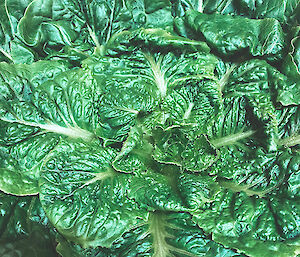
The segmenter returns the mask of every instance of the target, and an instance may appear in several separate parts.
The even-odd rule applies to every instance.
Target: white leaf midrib
[[[39,128],[47,132],[52,133],[68,136],[68,137],[82,139],[86,141],[89,141],[94,138],[94,134],[86,130],[82,129],[78,127],[67,126],[65,127],[52,123],[41,124],[41,123],[30,122],[18,119],[12,120],[7,119],[2,117],[0,120],[11,123],[16,123],[27,126]]]

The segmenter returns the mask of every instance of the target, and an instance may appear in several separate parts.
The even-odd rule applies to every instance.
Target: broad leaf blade
[[[51,153],[43,168],[39,182],[41,202],[50,220],[55,226],[67,239],[75,242],[84,247],[110,247],[115,240],[122,236],[125,232],[147,220],[148,215],[147,210],[172,210],[181,211],[186,210],[180,198],[164,176],[147,171],[147,173],[134,176],[130,174],[119,173],[112,168],[112,162],[116,156],[117,152],[109,148],[102,148],[99,144],[69,143],[63,141]]]
[[[193,213],[194,219],[201,228],[213,234],[213,238],[218,242],[230,247],[235,248],[251,256],[271,256],[276,253],[280,256],[293,256],[296,252],[299,246],[299,229],[297,224],[299,221],[300,213],[297,205],[298,197],[295,197],[295,189],[293,185],[296,174],[299,169],[299,157],[285,153],[279,154],[262,154],[253,159],[248,157],[248,161],[241,162],[241,160],[246,160],[247,156],[238,157],[237,152],[232,150],[231,160],[229,156],[223,158],[221,154],[220,160],[227,160],[226,164],[221,161],[212,166],[211,170],[217,176],[218,182],[221,188],[214,201],[206,203]],[[290,179],[290,187],[286,187],[286,183]]]
[[[186,11],[185,20],[188,27],[199,37],[204,36],[206,42],[220,54],[224,56],[233,56],[241,53],[245,51],[254,56],[261,56],[272,61],[281,59],[282,57],[284,46],[284,40],[283,31],[279,22],[275,19],[271,19],[255,20],[242,17],[228,15],[214,14],[205,14],[192,10]]]
[[[12,73],[5,74],[4,82],[1,87],[4,93],[2,96],[4,101],[1,101],[0,121],[2,134],[1,139],[1,157],[3,158],[1,162],[1,187],[5,192],[19,195],[36,194],[38,191],[36,180],[38,177],[40,168],[48,154],[55,148],[61,137],[75,138],[90,141],[96,138],[94,132],[98,125],[96,112],[93,100],[96,95],[92,80],[87,73],[79,69],[63,73],[57,76],[58,70],[60,71],[63,67],[46,70],[42,73],[39,69],[35,70],[36,64],[29,66],[25,66],[24,74],[15,80]],[[47,65],[47,63],[41,63],[40,64]],[[33,71],[28,71],[31,67]],[[47,78],[50,74],[51,79]],[[20,181],[16,184],[14,181]],[[17,72],[21,73],[22,69]]]
[[[126,196],[130,183],[130,176],[114,171],[111,164],[116,154],[112,149],[103,149],[100,145],[91,146],[81,143],[75,143],[69,144],[63,141],[52,153],[44,167],[39,181],[41,202],[51,222],[54,224],[58,231],[71,240],[78,243],[84,247],[94,247],[99,246],[108,247],[127,230],[141,222],[143,218],[146,218],[146,212],[139,211],[136,204]]]
[[[62,238],[59,240],[58,251],[64,257],[69,257],[73,256],[80,257],[95,256],[99,257],[136,256],[174,257],[177,256],[202,257],[244,257],[244,255],[235,252],[216,243],[206,236],[204,232],[200,229],[191,221],[190,216],[184,213],[171,213],[155,212],[150,214],[148,221],[144,224],[128,232],[120,239],[115,242],[110,249],[101,248],[95,249],[84,249],[75,244],[68,242]]]
[[[48,221],[37,197],[17,197],[0,193],[0,250],[0,255],[5,256],[38,257],[39,256],[51,257],[58,256],[55,250],[55,245],[56,243],[51,229],[53,228],[48,223]]]

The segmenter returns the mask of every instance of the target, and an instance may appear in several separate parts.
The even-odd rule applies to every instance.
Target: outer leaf
[[[99,146],[89,147],[81,143],[68,144],[63,141],[52,153],[44,167],[39,181],[41,202],[51,222],[55,225],[56,229],[70,240],[78,243],[84,247],[94,247],[99,246],[110,247],[114,240],[118,238],[126,231],[139,223],[141,219],[146,217],[146,213],[137,209],[137,205],[131,200],[128,199],[126,191],[130,184],[130,177],[124,174],[119,174],[112,169],[111,163],[116,154],[114,150],[104,149]]]
[[[197,12],[193,10],[189,10],[186,14],[185,19],[186,25],[200,37],[203,35],[205,39],[210,46],[218,51],[218,53],[228,57],[245,51],[254,56],[262,56],[269,60],[280,60],[282,57],[282,52],[284,48],[284,41],[283,32],[279,22],[274,19],[254,20],[241,17],[234,17],[229,15],[213,14],[205,14]]]
[[[224,14],[225,13],[235,13],[237,12],[236,7],[236,2],[238,1],[226,0],[200,0],[202,1],[196,0],[179,0],[175,1],[172,1],[175,14],[180,17],[183,16],[185,11],[190,10],[194,10],[203,13],[213,13],[215,12]]]
[[[137,0],[125,2],[121,0],[107,1],[109,0],[86,1],[54,0],[47,1],[41,0],[34,0],[28,6],[24,15],[20,21],[18,28],[22,39],[30,46],[41,48],[41,46],[46,45],[45,49],[41,50],[48,53],[53,51],[57,53],[57,49],[62,50],[59,54],[68,57],[62,48],[64,46],[69,46],[83,53],[87,52],[91,53],[90,49],[95,45],[97,54],[104,55],[106,51],[106,44],[112,36],[122,31],[133,28],[148,27],[171,27],[173,20],[169,1],[145,1]]]
[[[12,39],[12,30],[8,15],[6,9],[5,2],[6,1],[2,0],[0,2],[0,10],[1,8],[0,15],[0,61],[7,60],[7,58],[10,62],[12,59],[12,58],[10,54],[9,44]]]
[[[197,51],[207,53],[211,50],[205,42],[192,40],[184,37],[179,36],[164,29],[158,28],[154,28],[148,29],[142,28],[137,30],[131,31],[125,31],[116,35],[108,42],[107,47],[107,52],[111,55],[122,52],[127,52],[128,50],[139,49],[145,52],[145,48],[149,49],[152,51],[156,52],[160,49],[163,53],[168,47],[168,51],[172,50],[176,52],[179,50],[182,52],[195,52]],[[209,60],[214,61],[214,59],[211,55]]]
[[[289,66],[283,65],[282,67],[287,75],[288,75],[292,76],[296,78],[299,77],[300,71],[300,34],[300,28],[299,26],[295,29],[298,31],[297,35],[293,38],[291,39],[290,50],[287,57],[286,62],[286,64]]]
[[[135,226],[147,219],[148,215],[147,210],[186,210],[181,200],[172,189],[166,178],[162,175],[149,172],[135,176],[116,172],[111,165],[116,155],[116,151],[108,148],[103,148],[97,144],[92,145],[80,143],[68,143],[63,141],[51,153],[44,167],[39,181],[41,202],[50,220],[59,232],[69,239],[85,247],[110,247],[114,241]]]
[[[81,248],[77,245],[71,244],[62,239],[59,240],[58,250],[62,255],[64,257],[69,257],[74,256],[79,257],[94,256],[100,257],[135,256],[171,257],[178,256],[203,257],[231,257],[235,256],[240,257],[245,256],[225,248],[221,245],[214,242],[205,235],[201,229],[200,229],[191,222],[189,215],[182,213],[169,213],[155,212],[150,215],[149,219],[145,224],[138,227],[123,235],[123,237],[114,243],[111,249],[85,249]]]
[[[293,186],[286,187],[285,181],[292,176],[291,181],[295,178],[293,174],[299,170],[299,157],[287,154],[271,155],[262,155],[257,158],[241,163],[241,160],[247,156],[239,157],[235,151],[230,160],[229,156],[221,159],[212,170],[216,172],[222,190],[217,196],[215,201],[205,204],[194,213],[194,219],[205,231],[213,233],[213,237],[216,241],[237,249],[251,256],[271,256],[275,254],[279,256],[294,256],[299,246],[299,229],[297,224],[299,221],[299,209],[296,203],[298,199],[293,196]],[[228,160],[226,164],[224,160]]]
[[[239,7],[240,5],[241,11],[242,13],[246,13],[248,15],[252,18],[275,18],[281,22],[281,23],[286,24],[289,22],[291,17],[294,13],[296,9],[298,2],[295,0],[286,0],[282,1],[278,0],[273,1],[267,0],[267,1],[245,0],[240,0]]]
[[[0,193],[0,249],[1,256],[7,256],[36,257],[40,256],[51,257],[57,256],[55,249],[55,240],[50,232],[45,214],[41,208],[38,198],[34,197],[26,197],[20,198]]]
[[[234,97],[245,97],[248,103],[245,107],[248,113],[247,117],[252,125],[254,130],[266,135],[268,139],[268,143],[264,147],[271,149],[276,149],[277,133],[277,122],[275,118],[275,105],[277,101],[284,105],[290,105],[299,101],[297,92],[295,90],[289,83],[286,77],[264,61],[252,60],[243,63],[235,68],[232,69],[226,80],[221,80],[221,86],[225,98],[231,99]],[[285,94],[285,98],[279,96]]]
[[[236,1],[228,0],[204,0],[203,3],[203,9],[202,7],[204,13],[211,13],[232,14],[236,15],[245,16],[253,19],[274,18],[278,20],[283,25],[292,25],[289,23],[295,23],[295,19],[293,22],[293,15],[295,15],[297,6],[297,0],[286,0],[282,1],[278,0],[271,1],[269,0],[265,1],[247,0],[234,0]],[[202,12],[201,10],[198,11]]]
[[[167,0],[155,0],[151,1],[147,0],[135,0],[131,1],[128,1],[127,6],[132,14],[133,20],[135,24],[134,28],[145,27],[156,27],[154,28],[160,27],[165,28],[172,27],[173,18],[171,10],[171,1]]]
[[[38,176],[40,168],[49,152],[53,150],[62,136],[74,138],[78,138],[89,141],[95,138],[94,133],[97,126],[97,113],[93,101],[93,97],[95,97],[95,89],[90,78],[88,73],[85,73],[81,70],[74,70],[70,72],[62,74],[54,79],[46,82],[38,87],[33,84],[45,80],[45,75],[41,73],[34,73],[27,77],[21,77],[21,84],[4,84],[0,87],[4,92],[4,101],[0,102],[1,143],[0,153],[2,158],[0,169],[1,175],[0,185],[2,190],[6,192],[18,195],[36,194],[38,191],[36,180]],[[50,70],[51,76],[58,71],[54,69]],[[7,77],[14,81],[13,77],[7,72]],[[27,67],[34,69],[35,65]],[[27,78],[31,83],[26,82]]]
[[[237,7],[238,9],[239,5],[238,1],[226,0],[204,0],[203,3],[203,12],[206,13],[218,13],[225,14],[234,13],[234,14],[238,12]]]

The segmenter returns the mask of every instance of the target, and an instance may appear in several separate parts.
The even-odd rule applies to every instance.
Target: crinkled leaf
[[[258,150],[254,159],[253,154],[242,151],[238,151],[233,148],[226,149],[221,150],[220,159],[213,165],[209,169],[210,174],[216,175],[219,179],[222,186],[227,187],[227,184],[232,190],[245,192],[250,196],[255,195],[262,197],[277,189],[285,180],[289,169],[295,169],[295,167],[284,167],[282,163],[281,163],[285,155],[272,153],[266,153],[261,150]]]
[[[137,63],[141,57],[135,59],[134,57],[127,60],[108,58],[101,59],[94,69],[96,73],[96,79],[98,83],[103,89],[103,94],[99,102],[99,115],[101,126],[97,131],[97,135],[108,141],[122,141],[128,133],[130,129],[136,122],[139,117],[152,111],[155,107],[159,98],[158,91],[152,80],[151,73],[149,77],[133,73],[136,71],[132,68],[139,63]],[[144,70],[152,71],[147,67],[147,63],[145,63]],[[108,79],[107,74],[111,74]]]
[[[153,157],[156,161],[167,164],[174,164],[183,168],[190,171],[200,171],[204,170],[217,160],[218,156],[218,151],[212,146],[204,135],[197,136],[194,140],[190,140],[185,133],[180,130],[176,128],[167,130],[167,131],[159,127],[154,130],[155,148],[153,152]]]
[[[285,45],[283,32],[280,24],[276,19],[268,18],[270,19],[257,20],[236,16],[217,14],[205,14],[192,10],[186,11],[185,19],[186,25],[193,31],[195,36],[204,37],[207,43],[219,53],[224,56],[231,56],[245,52],[245,51],[254,56],[261,56],[269,60],[280,60],[282,57],[284,46]]]
[[[243,257],[244,255],[237,253],[230,249],[226,248],[221,245],[216,243],[206,236],[204,232],[200,229],[191,221],[190,216],[184,213],[171,213],[155,212],[150,214],[148,221],[136,228],[124,234],[124,236],[113,244],[111,249],[100,248],[96,249],[84,249],[61,238],[57,248],[59,253],[64,257],[84,257],[91,256],[104,257],[108,256],[112,257],[123,256],[161,256],[167,256],[214,257]]]
[[[263,1],[249,0],[234,0],[236,1],[228,0],[205,0],[199,2],[203,2],[203,9],[202,7],[204,13],[211,13],[232,14],[236,15],[245,16],[253,19],[274,18],[280,21],[281,24],[286,25],[292,25],[296,21],[292,19],[296,12],[297,4],[297,0],[267,0]]]
[[[113,167],[117,170],[123,172],[129,173],[134,172],[142,172],[146,171],[150,169],[152,160],[151,155],[153,148],[149,141],[150,135],[141,127],[137,126],[132,127],[128,135],[128,138],[124,142],[120,151],[113,162]]]
[[[97,135],[107,141],[123,141],[129,132],[131,127],[138,122],[146,122],[150,127],[158,123],[163,125],[166,121],[166,117],[159,107],[159,103],[164,101],[172,92],[174,87],[183,83],[186,84],[190,81],[201,81],[207,77],[213,80],[214,58],[206,58],[206,55],[196,53],[190,54],[180,54],[176,55],[172,53],[162,54],[163,53],[156,54],[144,53],[138,50],[118,57],[106,57],[99,59],[97,63],[94,61],[86,61],[85,65],[91,69],[92,73],[98,84],[102,88],[103,92],[99,105],[99,115],[102,127],[97,130]],[[205,102],[210,108],[207,112],[212,111],[212,105],[218,96],[216,86],[213,82],[211,86],[207,89],[203,86],[202,93],[199,103]],[[204,95],[207,90],[211,94],[207,97]],[[147,121],[147,117],[156,122]],[[196,94],[196,91],[190,94]],[[199,110],[198,106],[194,108]],[[166,110],[171,112],[174,110]]]
[[[129,229],[142,221],[147,216],[146,212],[138,210],[136,203],[127,197],[127,191],[130,186],[130,176],[114,171],[111,164],[117,152],[110,149],[105,149],[100,146],[91,146],[81,143],[71,143],[61,142],[59,146],[52,152],[44,166],[39,181],[41,203],[50,220],[55,226],[57,230],[70,240],[78,243],[84,247],[94,247],[99,246],[110,247],[113,242]]]
[[[258,133],[265,134],[268,143],[264,146],[270,149],[276,149],[277,133],[277,122],[275,116],[275,104],[279,102],[284,105],[291,105],[294,101],[298,101],[297,93],[293,94],[295,90],[287,81],[287,77],[280,73],[272,66],[261,60],[249,60],[232,69],[226,80],[222,80],[221,87],[225,98],[245,97],[248,103],[245,107],[248,113],[248,118],[252,124],[255,131],[261,131]],[[280,94],[291,95],[292,101],[289,101],[287,96],[286,99],[280,97]]]
[[[215,179],[207,175],[206,173],[202,174],[195,174],[185,173],[178,176],[177,180],[177,187],[182,197],[190,210],[196,210],[206,203],[211,202],[215,200],[215,195],[219,192],[220,188]]]
[[[39,180],[41,202],[50,220],[55,226],[57,230],[67,238],[85,247],[110,247],[113,242],[127,231],[146,220],[148,216],[147,210],[186,210],[180,198],[163,175],[148,172],[137,176],[117,172],[112,167],[112,162],[116,156],[117,152],[109,148],[103,148],[97,144],[69,143],[62,141],[48,157]]]
[[[36,194],[38,191],[36,180],[38,176],[40,168],[48,154],[54,149],[62,136],[74,138],[78,138],[89,141],[95,138],[94,132],[98,125],[96,112],[93,99],[96,95],[92,80],[87,73],[78,69],[56,76],[58,72],[64,69],[64,66],[55,66],[50,69],[40,72],[39,68],[35,70],[36,64],[29,66],[19,66],[17,74],[21,73],[20,77],[13,72],[16,67],[2,64],[7,70],[3,77],[4,82],[1,86],[3,100],[0,105],[1,146],[0,152],[1,158],[0,165],[1,176],[0,185],[2,190],[8,193],[19,195]],[[44,68],[48,63],[38,63]],[[48,80],[40,85],[41,81]],[[28,70],[32,68],[32,73]]]
[[[238,12],[237,7],[239,7],[238,1],[226,0],[204,0],[203,3],[203,12],[206,13],[215,13],[215,12],[223,14],[234,14]]]
[[[222,101],[220,89],[215,77],[209,70],[213,71],[216,65],[217,60],[212,56],[207,55],[199,57],[204,59],[202,64],[206,63],[206,72],[195,76],[188,76],[183,80],[174,81],[172,85],[174,89],[167,95],[162,103],[161,108],[163,110],[166,121],[163,127],[182,126],[188,126],[198,130],[198,133],[205,131],[205,127],[209,124],[213,117],[217,115],[222,104]]]
[[[239,6],[241,10],[241,14],[245,13],[252,18],[256,18],[260,19],[265,18],[275,18],[281,22],[282,24],[286,24],[291,21],[291,16],[295,13],[297,5],[299,4],[297,0],[266,0],[262,1],[252,0],[239,0]]]
[[[298,149],[299,151],[300,137],[300,107],[298,106],[299,107],[285,108],[284,108],[280,110],[276,110],[276,114],[278,122],[278,136],[279,134],[278,144],[288,148],[288,147],[292,147],[296,150]]]
[[[0,2],[0,61],[5,61],[7,60],[12,61],[12,58],[10,54],[10,49],[9,44],[12,39],[13,33],[9,19],[9,17],[6,10],[5,2],[6,1],[2,0]]]
[[[176,182],[175,178],[176,178],[179,171],[177,167],[165,165],[157,165],[157,169],[161,171],[160,173],[149,170],[143,174],[138,174],[132,177],[131,187],[128,190],[128,195],[130,199],[134,199],[140,208],[150,211],[160,210],[161,211],[186,211],[187,209],[181,197],[177,191]]]
[[[276,118],[272,117],[274,126],[273,131],[276,141],[272,142],[267,134],[263,125],[259,126],[257,119],[253,117],[253,109],[249,108],[249,103],[245,96],[237,96],[234,98],[225,99],[224,104],[224,108],[220,111],[219,115],[214,118],[211,123],[207,126],[206,131],[209,140],[214,147],[219,148],[232,148],[241,150],[249,153],[254,153],[258,147],[270,148],[270,141],[278,146],[281,144],[278,140],[279,136],[278,131],[278,122]],[[275,117],[275,109],[274,111],[274,115]]]
[[[298,30],[298,34],[296,37],[292,38],[290,47],[289,52],[282,67],[283,70],[285,74],[289,76],[297,82],[299,83],[300,69],[300,34],[300,27],[298,27],[297,30]]]
[[[134,28],[147,27],[151,27],[149,28],[155,27],[170,28],[171,30],[173,19],[171,8],[171,4],[169,0],[135,0],[131,1],[128,1],[127,5],[129,10],[132,14],[132,18],[134,22]]]
[[[202,41],[197,41],[176,35],[176,34],[161,28],[142,28],[137,30],[131,31],[125,31],[116,35],[108,42],[107,47],[107,53],[111,55],[117,54],[124,51],[125,52],[135,49],[140,49],[145,52],[145,48],[149,49],[156,52],[160,49],[164,53],[167,47],[167,53],[171,50],[178,51],[178,50],[186,52],[195,52],[197,51],[207,53],[211,50],[206,43]],[[209,59],[213,60],[212,55]]]
[[[137,0],[125,2],[121,0],[107,1],[109,0],[87,1],[53,0],[34,0],[27,6],[26,11],[19,23],[19,32],[22,38],[28,45],[39,48],[39,52],[45,52],[50,53],[54,50],[58,54],[57,50],[65,51],[64,46],[68,46],[74,48],[83,53],[91,53],[95,46],[97,54],[104,55],[106,51],[106,44],[113,35],[125,30],[143,27],[171,27],[173,20],[169,1],[143,1]],[[42,45],[45,49],[40,49]],[[65,53],[63,57],[68,57]]]
[[[299,157],[287,153],[275,154],[268,154],[260,153],[255,158],[244,155],[241,158],[237,151],[225,152],[232,157],[221,155],[220,160],[213,165],[210,170],[216,174],[221,190],[215,197],[215,201],[206,203],[194,212],[194,219],[201,228],[208,232],[213,233],[213,238],[218,242],[230,247],[235,248],[251,256],[270,256],[280,253],[279,256],[293,256],[300,245],[298,238],[300,232],[298,226],[300,215],[299,208],[297,204],[298,197],[294,197],[295,188],[293,186],[294,174],[299,171]],[[291,185],[286,188],[286,183],[291,177]]]
[[[33,257],[43,256],[50,257],[58,256],[55,250],[55,240],[48,225],[48,221],[37,197],[17,197],[0,193],[0,249],[1,256],[10,256]]]

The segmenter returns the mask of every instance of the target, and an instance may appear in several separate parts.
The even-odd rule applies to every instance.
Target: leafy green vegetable
[[[299,6],[295,0],[274,1],[222,0],[112,0],[0,0],[0,256],[91,257],[125,257],[142,256],[165,257],[274,257],[295,257],[300,254],[299,205],[300,138],[299,29]]]
[[[54,257],[58,256],[55,250],[55,236],[42,208],[37,197],[17,197],[1,193],[0,196],[0,242],[0,252],[2,256],[23,256],[28,257],[32,256],[36,257],[41,256],[50,257]]]
[[[282,54],[284,47],[284,37],[282,29],[279,22],[275,19],[270,18],[268,19],[258,20],[248,19],[243,17],[217,14],[204,14],[191,10],[186,12],[185,21],[187,26],[191,29],[195,36],[201,38],[202,35],[207,42],[221,54],[224,56],[230,56],[241,53],[243,51],[248,52],[255,57],[262,56],[269,60],[277,60],[282,58]],[[227,34],[223,32],[227,30]]]
[[[225,248],[220,245],[215,243],[210,239],[193,223],[188,215],[183,213],[167,213],[155,212],[150,215],[149,220],[142,225],[128,232],[113,245],[111,249],[100,248],[91,250],[87,250],[71,244],[62,239],[61,239],[57,249],[61,253],[63,257],[74,256],[87,256],[91,255],[100,257],[109,256],[136,256],[140,255],[147,256],[189,256],[193,257],[198,256],[222,257],[221,256],[231,257],[235,256],[242,257],[243,255],[234,252]]]

